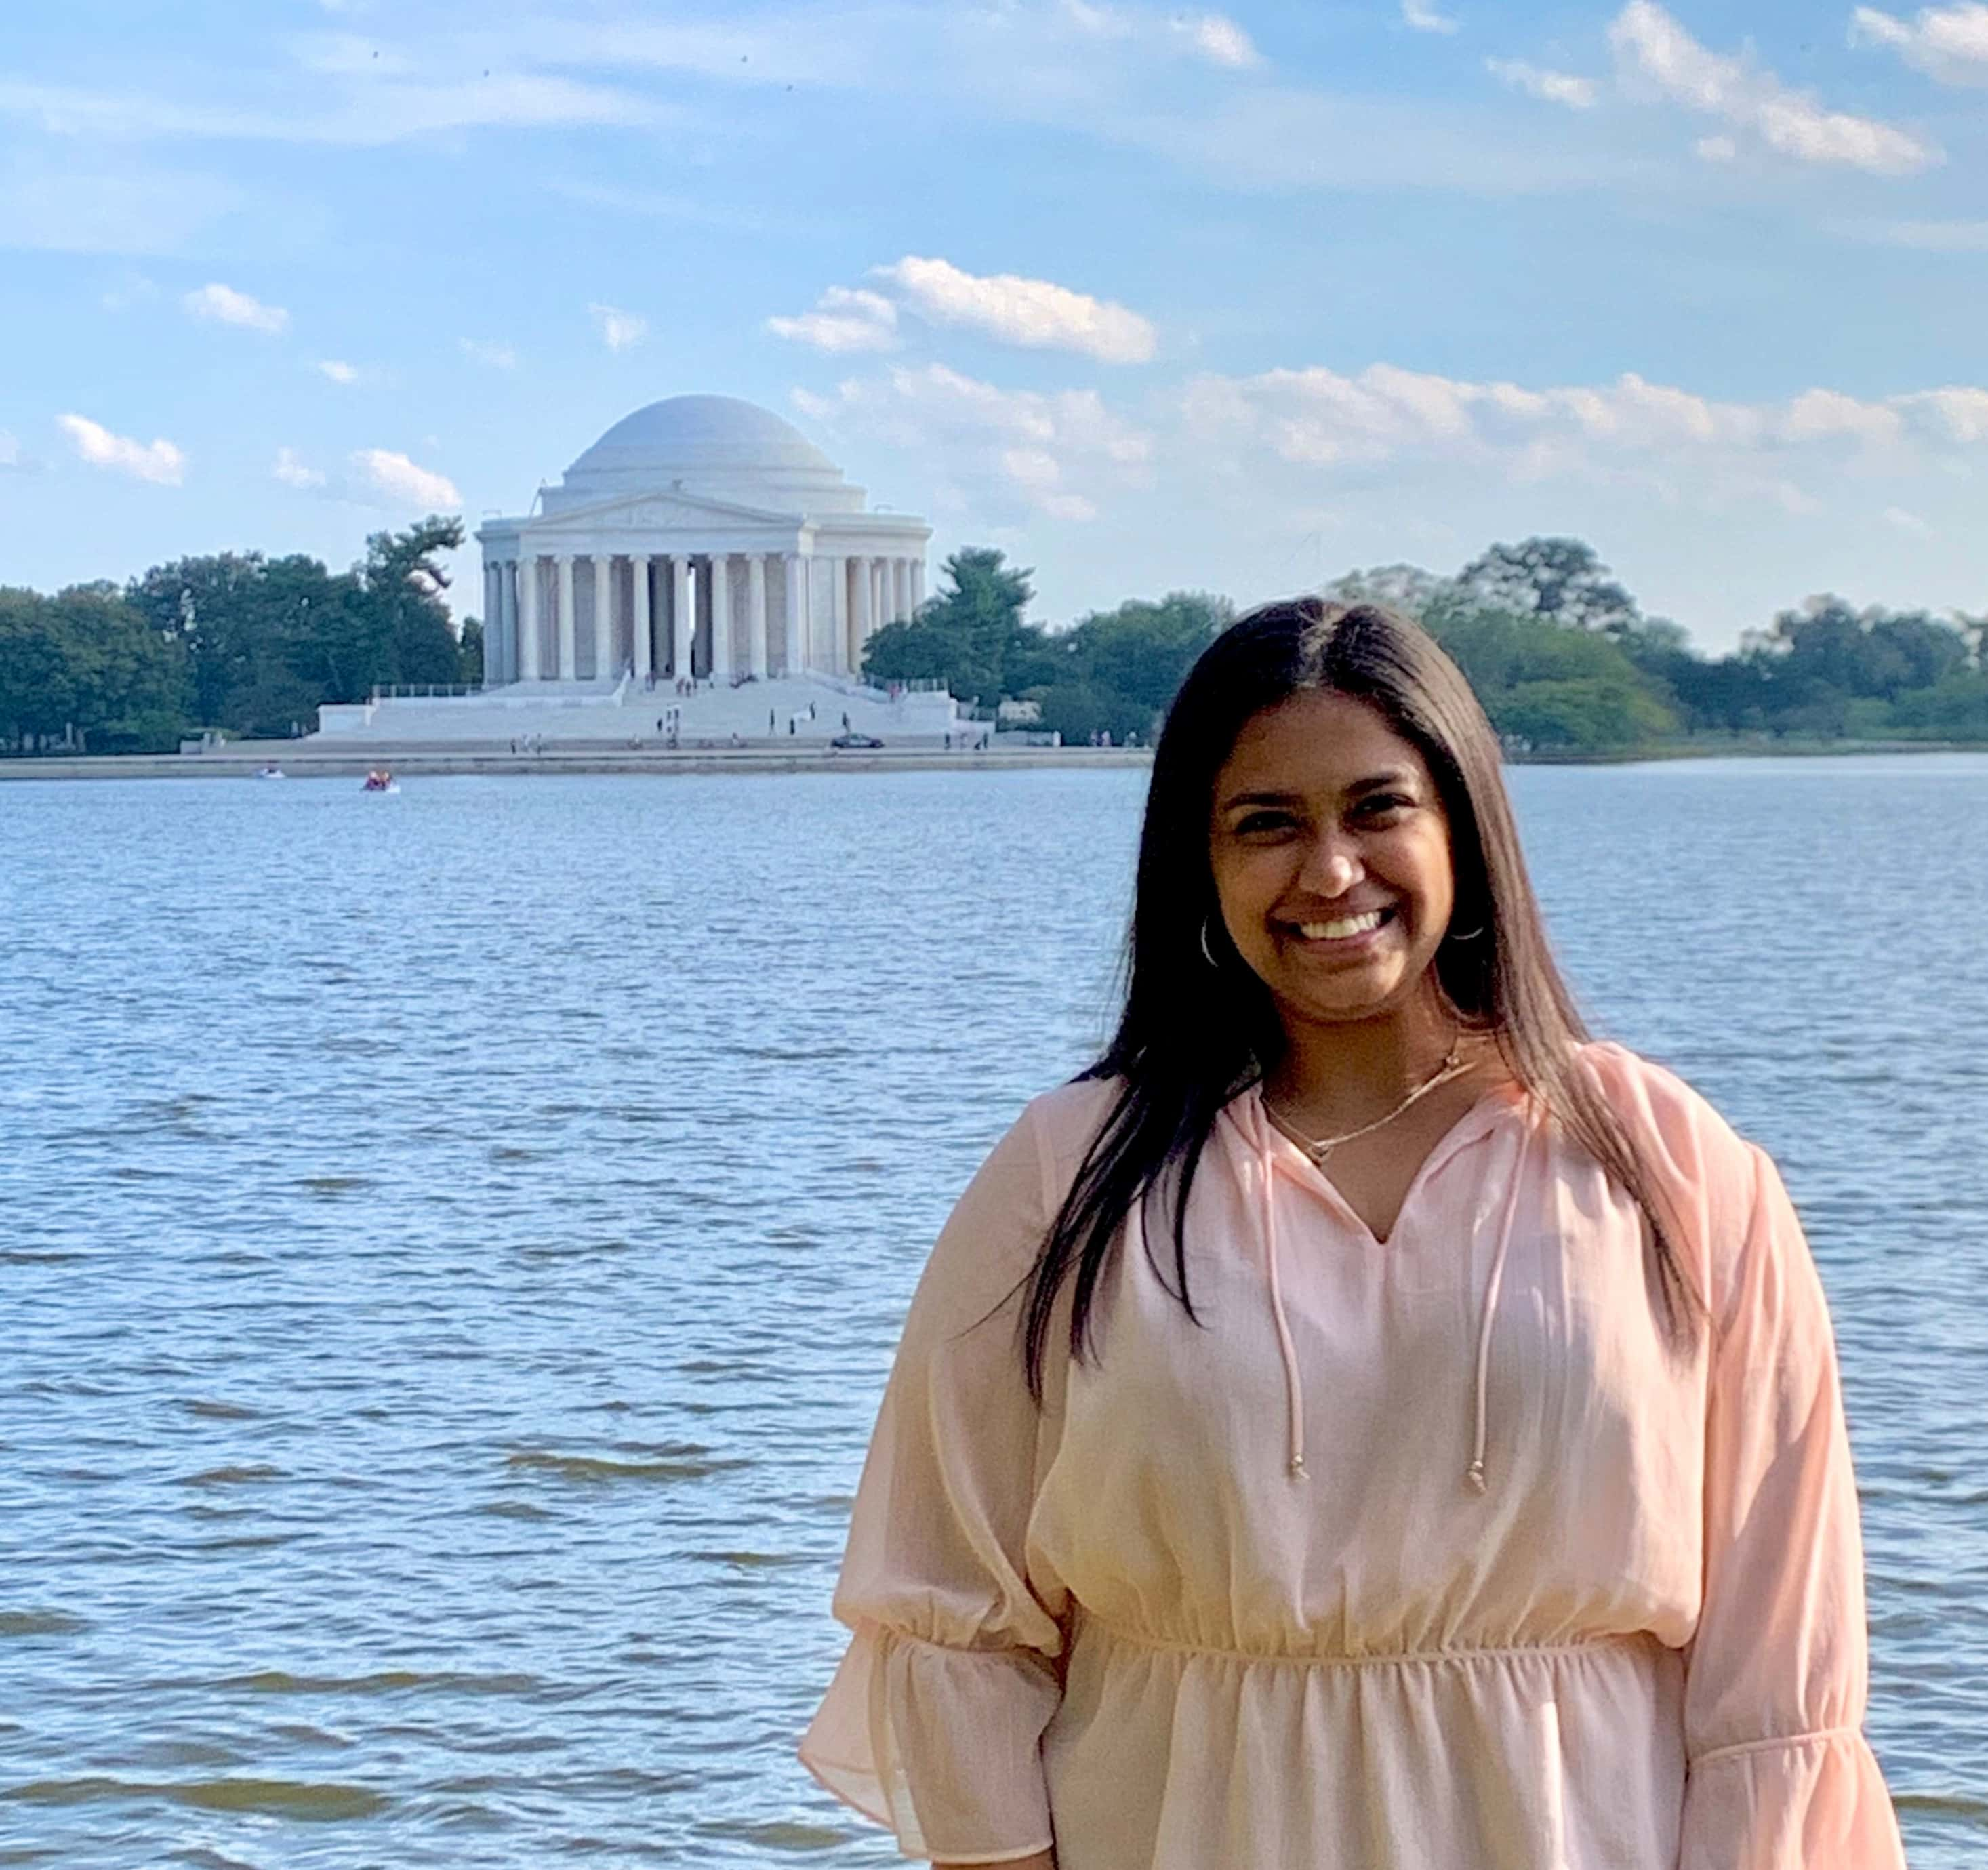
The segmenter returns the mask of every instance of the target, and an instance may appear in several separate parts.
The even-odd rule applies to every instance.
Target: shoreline
[[[333,751],[302,742],[237,742],[238,749],[193,753],[19,756],[0,758],[0,781],[252,778],[272,764],[290,778],[358,779],[380,766],[404,776],[631,775],[667,777],[693,774],[1119,768],[1150,766],[1151,748],[1035,747],[949,751],[931,748],[848,749],[776,748],[606,749],[574,743],[529,754],[486,748],[401,747]],[[1863,740],[1799,742],[1663,743],[1636,749],[1506,753],[1508,765],[1617,765],[1719,759],[1853,757],[1857,756],[1988,752],[1988,742]]]
[[[265,766],[278,766],[287,778],[363,779],[373,769],[389,768],[397,778],[476,776],[636,775],[664,777],[688,775],[1141,766],[1151,763],[1151,749],[1032,748],[988,751],[910,748],[901,749],[783,749],[766,747],[647,749],[590,748],[578,743],[532,753],[512,753],[507,749],[372,747],[363,750],[317,751],[304,742],[264,742],[251,752],[37,756],[0,759],[0,780],[255,778]]]

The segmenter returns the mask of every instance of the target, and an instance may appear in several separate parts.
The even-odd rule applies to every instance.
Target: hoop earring
[[[1205,916],[1200,928],[1200,947],[1205,962],[1212,969],[1219,969],[1221,965],[1211,950],[1209,938],[1209,926],[1211,917]]]
[[[1444,938],[1445,941],[1467,942],[1479,938],[1487,932],[1488,924],[1481,924],[1476,928],[1467,931],[1459,931],[1452,928],[1447,931]]]

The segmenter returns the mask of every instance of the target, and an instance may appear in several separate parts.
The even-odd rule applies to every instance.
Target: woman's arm
[[[1839,1392],[1834,1344],[1823,1293],[1798,1220],[1771,1160],[1750,1148],[1756,1179],[1750,1221],[1730,1275],[1717,1290],[1706,1427],[1704,1583],[1699,1625],[1688,1655],[1685,1714],[1689,1767],[1679,1870],[1905,1870],[1891,1800],[1864,1736],[1868,1642],[1858,1501]]]
[[[1012,1860],[998,1867],[998,1870],[1057,1870],[1053,1851],[1046,1851],[1023,1859]],[[996,1867],[985,1865],[971,1865],[946,1862],[935,1862],[931,1870],[996,1870]]]
[[[1043,1866],[1053,1862],[1053,1831],[1040,1742],[1061,1701],[1062,1601],[1055,1584],[1030,1574],[1026,1538],[1047,1422],[1028,1394],[1016,1340],[1014,1293],[1030,1267],[1046,1223],[1046,1148],[1032,1107],[983,1164],[942,1230],[914,1299],[858,1491],[834,1609],[854,1638],[800,1749],[803,1760],[829,1791],[892,1828],[905,1855],[955,1865]]]

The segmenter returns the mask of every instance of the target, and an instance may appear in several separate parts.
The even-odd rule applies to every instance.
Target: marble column
[[[786,675],[790,678],[800,674],[808,665],[805,641],[806,580],[811,562],[797,553],[784,556]]]
[[[492,619],[486,624],[486,631],[495,651],[496,684],[501,685],[515,681],[515,612],[512,566],[502,559],[495,563],[495,600]]]
[[[517,559],[505,559],[503,564],[503,677],[505,681],[517,681],[517,661],[519,654],[517,638]]]
[[[763,680],[769,675],[769,633],[767,567],[766,555],[755,553],[748,558],[748,671],[756,678]]]
[[[521,555],[516,565],[518,600],[519,677],[521,681],[535,681],[539,679],[539,626],[536,581],[537,560],[528,555]]]
[[[714,553],[710,557],[712,634],[711,643],[711,674],[715,681],[727,683],[732,672],[732,612],[729,555]]]
[[[911,617],[914,607],[910,596],[910,560],[900,557],[892,561],[896,617],[901,620],[908,620]]]
[[[910,564],[910,597],[912,610],[915,613],[925,600],[924,580],[925,573],[922,556],[912,559]]]
[[[502,560],[491,562],[489,609],[485,621],[485,685],[486,688],[501,685],[506,678],[504,673],[504,625],[505,568]]]
[[[846,673],[848,626],[850,604],[850,558],[838,553],[828,558],[830,614],[827,620],[826,672],[833,674]]]
[[[573,557],[563,553],[556,556],[556,586],[554,600],[557,650],[557,678],[564,682],[576,679],[576,622]]]
[[[687,679],[691,673],[691,649],[695,630],[694,590],[689,558],[678,553],[671,559],[672,576],[673,676],[678,679]]]
[[[647,554],[631,555],[631,633],[634,678],[645,681],[653,668],[651,636],[650,560]]]
[[[485,686],[495,685],[497,647],[495,621],[497,583],[495,565],[487,560],[483,566],[482,640],[482,680]]]
[[[871,610],[870,600],[871,588],[867,556],[857,556],[850,560],[851,574],[848,581],[849,603],[844,631],[846,671],[854,675],[860,668],[860,647],[867,631]]]
[[[593,560],[593,615],[594,654],[594,677],[597,681],[615,679],[620,672],[614,665],[611,604],[612,590],[612,560],[610,556],[596,553]]]

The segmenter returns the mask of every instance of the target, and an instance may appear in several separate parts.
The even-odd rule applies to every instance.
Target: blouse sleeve
[[[833,1609],[854,1638],[800,1747],[801,1760],[830,1792],[893,1830],[906,1855],[995,1865],[1049,1850],[1053,1838],[1039,1743],[1061,1699],[1060,1605],[1045,1601],[1028,1577],[1024,1549],[1046,1427],[1023,1378],[1011,1292],[1032,1264],[1048,1217],[1044,1164],[1032,1106],[976,1174],[941,1233],[912,1302],[864,1469]]]
[[[1708,1405],[1703,1605],[1688,1659],[1685,1706],[1689,1767],[1679,1870],[1902,1870],[1904,1858],[1891,1799],[1861,1729],[1866,1705],[1868,1650],[1858,1509],[1827,1304],[1800,1223],[1772,1160],[1750,1144],[1756,1182],[1745,1238],[1716,1321]]]

